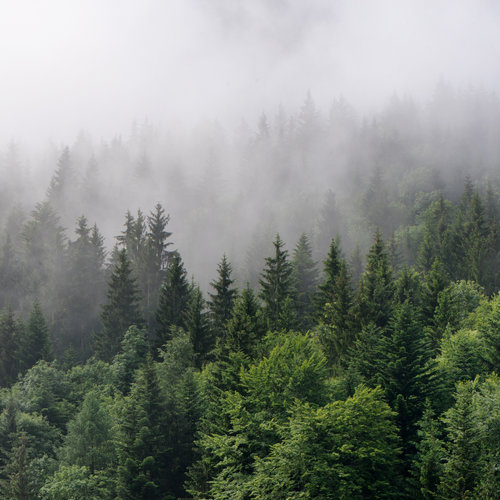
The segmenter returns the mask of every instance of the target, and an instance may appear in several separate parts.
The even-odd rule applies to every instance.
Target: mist
[[[256,283],[258,269],[275,233],[280,232],[291,249],[303,231],[313,236],[316,255],[320,260],[333,233],[341,234],[347,253],[357,245],[366,248],[370,238],[355,234],[363,218],[359,202],[378,168],[387,182],[400,163],[422,169],[421,185],[429,184],[432,175],[440,177],[450,193],[459,191],[468,167],[494,177],[499,159],[495,136],[499,130],[500,116],[495,94],[499,81],[499,7],[496,2],[316,1],[121,1],[39,2],[23,0],[0,6],[0,146],[4,201],[2,205],[4,226],[15,206],[24,213],[24,222],[36,203],[44,199],[64,148],[68,145],[75,182],[56,210],[70,239],[77,217],[84,214],[103,231],[109,251],[121,230],[126,210],[148,212],[159,201],[171,217],[172,240],[184,257],[190,273],[206,287],[223,252],[233,259],[240,282]],[[338,215],[324,236],[319,234],[327,204]],[[397,230],[398,222],[388,223],[387,235]],[[388,191],[403,189],[387,184]]]
[[[274,109],[280,104],[298,107],[309,90],[320,105],[325,106],[340,95],[364,111],[375,111],[395,92],[424,100],[429,98],[436,83],[442,79],[460,87],[477,86],[495,90],[499,80],[498,3],[491,1],[423,2],[379,1],[375,2],[315,0],[311,2],[279,1],[162,1],[158,0],[109,2],[52,0],[42,3],[22,0],[18,2],[4,2],[0,8],[0,106],[2,113],[0,136],[2,142],[13,140],[28,144],[53,140],[56,144],[73,141],[82,128],[98,139],[128,133],[131,121],[148,118],[151,122],[164,125],[177,121],[192,125],[205,118],[231,124],[244,117],[253,123],[264,110]]]

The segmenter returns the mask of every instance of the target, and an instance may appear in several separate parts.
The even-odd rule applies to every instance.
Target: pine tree
[[[91,391],[86,394],[80,410],[68,424],[68,430],[63,448],[60,453],[65,463],[86,466],[92,475],[99,470],[103,470],[110,467],[115,458],[112,427],[113,422],[108,411],[95,391]]]
[[[56,170],[50,182],[47,192],[47,200],[59,211],[64,210],[69,199],[69,190],[74,186],[73,170],[70,152],[69,148],[66,146],[63,150],[57,164]]]
[[[167,269],[165,281],[161,288],[158,307],[156,313],[156,320],[158,324],[157,336],[155,342],[157,347],[161,346],[171,338],[170,327],[184,327],[186,324],[186,315],[189,307],[190,295],[190,289],[189,284],[186,278],[187,273],[184,267],[180,254],[175,252],[172,257]]]
[[[148,312],[157,306],[160,288],[165,274],[169,259],[172,254],[167,248],[173,243],[167,240],[173,234],[166,230],[170,217],[164,210],[159,202],[147,218],[147,255],[145,272],[147,274],[145,294],[145,305]]]
[[[384,336],[381,341],[380,379],[385,390],[389,404],[398,412],[398,421],[403,447],[403,458],[408,466],[414,451],[414,444],[416,437],[416,425],[422,416],[426,398],[431,398],[436,394],[435,369],[431,363],[431,359],[433,354],[426,341],[420,318],[419,312],[410,301],[406,301],[397,307],[388,329],[388,335]]]
[[[21,325],[16,321],[13,310],[11,308],[3,312],[0,317],[0,386],[10,386],[15,380],[19,370],[19,359],[18,354]]]
[[[21,353],[21,361],[23,370],[30,369],[38,360],[43,359],[49,362],[53,357],[48,325],[43,314],[39,301],[35,301],[27,324],[24,332],[22,344],[20,347]]]
[[[99,325],[99,308],[104,300],[106,287],[103,266],[105,255],[102,238],[95,224],[91,229],[85,216],[81,216],[77,221],[76,236],[75,241],[70,241],[68,245],[68,274],[71,279],[66,279],[65,288],[66,292],[63,301],[65,305],[67,331],[63,333],[67,339],[66,343],[74,349],[79,359],[84,359],[90,355],[91,336],[93,331],[97,330]]]
[[[124,417],[120,427],[121,438],[119,456],[117,491],[119,498],[152,500],[163,498],[168,494],[171,487],[167,482],[170,477],[166,473],[169,469],[168,429],[167,425],[168,419],[161,396],[155,365],[150,356],[147,362],[139,372],[125,403]]]
[[[263,271],[259,282],[261,289],[259,296],[262,300],[264,304],[264,313],[269,329],[274,330],[282,328],[280,320],[280,316],[287,297],[292,297],[295,291],[293,285],[293,268],[288,259],[288,252],[283,249],[284,244],[277,233],[274,243],[275,253],[273,257],[266,258],[266,266]]]
[[[231,265],[224,254],[218,266],[218,279],[210,283],[211,287],[214,289],[215,293],[209,293],[210,299],[208,305],[210,312],[212,322],[217,338],[222,337],[227,322],[231,316],[235,299],[237,294],[236,289],[231,286],[235,281],[231,278],[232,269]]]
[[[131,325],[142,326],[143,322],[142,316],[139,307],[139,296],[136,282],[132,275],[131,265],[128,259],[126,250],[122,249],[118,254],[118,261],[109,279],[107,297],[107,303],[102,307],[101,318],[103,328],[99,333],[95,334],[95,350],[98,357],[108,362],[119,351],[121,341],[126,331]]]
[[[264,329],[261,318],[259,315],[259,307],[253,291],[247,284],[235,301],[231,317],[227,323],[226,334],[224,338],[219,341],[217,348],[218,358],[222,357],[230,352],[241,352],[249,356],[253,355],[256,344],[264,334]]]
[[[447,451],[447,460],[445,464],[443,479],[441,485],[442,493],[445,498],[473,498],[472,494],[479,478],[480,468],[479,461],[480,457],[479,434],[477,428],[476,414],[474,400],[478,386],[478,379],[474,381],[469,381],[459,384],[457,388],[455,405],[446,412],[444,419],[449,440]]]
[[[296,289],[296,307],[299,325],[303,329],[307,330],[312,326],[313,298],[318,276],[316,265],[312,257],[312,250],[307,236],[304,232],[300,237],[294,251],[292,263],[294,271],[294,277]]]
[[[443,444],[440,438],[439,426],[429,401],[428,400],[422,418],[419,423],[418,438],[416,445],[417,452],[413,464],[413,471],[415,496],[426,500],[438,497],[438,488],[443,474],[444,452]]]
[[[195,362],[197,367],[200,368],[214,347],[214,341],[207,313],[205,309],[205,303],[199,285],[193,288],[191,299],[187,313],[186,322],[186,329],[189,334],[195,355]]]
[[[378,326],[383,328],[387,325],[392,313],[392,305],[394,289],[392,276],[392,272],[380,231],[376,230],[374,242],[367,256],[367,265],[361,283],[359,295],[359,300],[360,320],[363,325],[367,325],[371,320]]]

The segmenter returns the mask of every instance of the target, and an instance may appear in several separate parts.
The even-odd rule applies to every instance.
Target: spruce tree
[[[190,289],[189,284],[186,278],[187,273],[184,267],[180,254],[175,252],[172,257],[167,269],[165,281],[161,287],[158,307],[156,313],[156,320],[158,324],[157,335],[155,343],[158,348],[171,338],[171,327],[184,327],[186,324],[186,315],[189,307],[190,295]]]
[[[253,291],[247,284],[235,301],[231,317],[227,323],[226,334],[223,340],[219,340],[217,348],[218,358],[222,357],[230,352],[241,352],[249,356],[253,355],[257,343],[264,333],[264,328],[262,323],[262,319],[259,315],[259,307]]]
[[[0,386],[10,386],[15,380],[19,370],[19,345],[21,334],[21,326],[15,318],[13,310],[11,308],[3,312],[0,317]]]
[[[23,369],[28,369],[41,359],[49,361],[53,358],[51,343],[49,335],[49,328],[42,311],[39,302],[35,301],[27,324],[25,328],[21,348],[21,361]]]
[[[119,430],[121,437],[119,446],[117,492],[119,498],[151,500],[165,498],[171,490],[171,485],[167,483],[170,478],[169,472],[169,460],[170,456],[168,432],[168,418],[161,395],[155,365],[150,356],[143,368],[137,373],[137,377],[125,402],[124,415]]]
[[[259,296],[262,300],[264,304],[264,313],[269,330],[276,330],[283,327],[280,317],[287,298],[294,296],[293,269],[292,265],[288,259],[288,252],[282,248],[285,246],[278,233],[273,243],[275,250],[274,256],[265,259],[266,265],[262,273],[259,282],[261,289]]]
[[[100,359],[110,361],[119,350],[121,341],[126,331],[131,325],[142,326],[143,321],[139,306],[139,295],[136,281],[132,275],[131,265],[125,249],[118,252],[118,260],[113,270],[108,283],[107,302],[102,308],[101,317],[103,329],[95,335],[95,352]]]
[[[231,286],[235,282],[231,277],[232,269],[231,265],[227,259],[226,255],[223,255],[222,259],[218,266],[218,279],[210,283],[211,287],[214,289],[215,293],[209,293],[210,299],[208,303],[212,322],[217,337],[220,338],[223,334],[227,322],[231,316],[235,299],[237,294],[237,290]]]
[[[200,368],[207,357],[214,347],[214,341],[211,328],[208,317],[208,313],[205,309],[205,303],[199,285],[193,289],[191,299],[187,313],[186,322],[186,329],[189,334],[195,355],[195,362],[197,367]]]
[[[312,250],[307,236],[304,232],[300,237],[298,242],[294,250],[292,263],[294,271],[294,277],[296,289],[296,308],[299,325],[302,329],[307,329],[311,327],[313,322],[312,314],[313,312],[313,298],[318,276],[316,265],[312,257]]]
[[[376,230],[374,242],[367,256],[367,265],[361,283],[359,295],[359,302],[360,320],[363,326],[372,321],[378,326],[384,328],[387,324],[392,314],[394,287],[391,269],[380,230]]]
[[[145,269],[146,277],[145,302],[146,310],[150,311],[155,308],[158,302],[159,291],[163,280],[171,253],[167,249],[173,243],[167,240],[173,234],[166,230],[170,217],[164,210],[159,202],[147,218],[147,253]]]

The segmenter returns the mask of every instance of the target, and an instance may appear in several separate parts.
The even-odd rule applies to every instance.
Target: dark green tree
[[[48,326],[38,301],[35,301],[27,324],[25,328],[20,347],[20,361],[23,369],[30,369],[38,360],[42,359],[48,361],[52,360],[53,356]]]
[[[173,233],[166,230],[170,217],[164,210],[162,206],[158,202],[147,218],[147,254],[145,270],[147,274],[145,294],[145,307],[148,312],[152,312],[157,305],[160,288],[163,281],[169,260],[172,254],[167,248],[173,243],[168,240]]]
[[[265,327],[263,323],[258,304],[253,291],[247,284],[235,301],[233,310],[230,318],[227,323],[225,338],[218,340],[217,351],[218,357],[224,356],[231,352],[241,352],[251,356],[255,354],[255,347],[264,334]]]
[[[237,295],[237,290],[231,286],[235,282],[231,277],[232,269],[231,265],[224,254],[218,266],[218,279],[209,283],[216,293],[209,293],[210,298],[208,305],[210,311],[211,319],[217,339],[223,336],[226,324],[230,317],[233,309],[235,299]]]
[[[154,343],[158,347],[164,344],[171,338],[171,327],[184,327],[186,324],[186,316],[189,308],[190,296],[190,289],[189,284],[186,278],[187,273],[184,267],[180,254],[176,251],[172,256],[167,269],[165,280],[161,288],[158,306],[156,313],[156,319],[158,326],[157,335]]]
[[[361,325],[365,326],[372,321],[378,326],[384,328],[387,324],[392,314],[394,287],[392,272],[380,231],[376,230],[374,242],[367,256],[367,264],[362,279],[359,294],[359,308]]]
[[[213,332],[210,325],[208,312],[206,310],[206,304],[199,286],[195,286],[193,290],[189,306],[186,317],[186,330],[189,334],[195,355],[195,365],[200,368],[214,348],[214,343]]]
[[[161,395],[155,366],[150,356],[144,367],[138,371],[136,379],[126,400],[123,418],[120,427],[119,463],[118,468],[117,493],[119,498],[128,499],[139,499],[150,500],[164,498],[171,490],[171,485],[166,483],[169,475],[165,474],[169,466],[168,460],[169,456],[167,429],[168,418]]]
[[[108,283],[107,302],[102,308],[101,319],[104,328],[95,335],[95,352],[100,359],[108,361],[119,351],[122,338],[127,330],[131,325],[142,326],[143,321],[139,305],[139,295],[137,285],[132,273],[131,266],[127,256],[126,250],[122,249],[118,254],[118,261],[113,270]]]
[[[288,252],[283,248],[284,244],[278,233],[273,243],[275,251],[274,256],[265,259],[266,265],[259,280],[261,288],[259,295],[264,305],[263,311],[267,322],[268,328],[272,330],[277,330],[283,327],[280,316],[283,310],[287,297],[293,298],[295,292],[293,278],[293,268],[288,259]]]
[[[305,330],[309,329],[313,323],[313,314],[314,308],[313,299],[318,277],[318,273],[316,265],[312,257],[312,250],[307,235],[303,232],[294,250],[292,261],[296,291],[296,309],[299,326]]]
[[[16,319],[13,310],[10,308],[0,315],[0,385],[5,387],[11,385],[16,379],[19,369],[19,354],[20,342],[22,334],[22,325]]]

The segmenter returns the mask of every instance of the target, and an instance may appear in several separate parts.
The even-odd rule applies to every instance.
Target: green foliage
[[[269,453],[271,445],[279,441],[280,428],[286,423],[296,401],[308,402],[315,405],[325,404],[327,397],[326,372],[326,363],[318,347],[309,336],[290,332],[279,336],[274,335],[268,340],[271,345],[269,355],[260,362],[241,372],[240,390],[236,391],[225,391],[219,401],[220,426],[218,432],[202,432],[199,443],[204,468],[209,479],[205,478],[204,484],[191,484],[187,490],[192,494],[203,494],[204,485],[210,484],[210,495],[216,498],[242,498],[248,490],[257,457],[264,457]]]
[[[478,331],[463,329],[455,333],[448,336],[443,339],[441,347],[441,354],[438,359],[438,365],[440,370],[451,388],[458,382],[463,382],[467,380],[472,380],[478,375],[483,375],[489,373],[489,367],[485,360],[487,349],[483,339]]]
[[[85,466],[93,475],[96,471],[108,469],[115,461],[115,453],[113,441],[113,421],[107,409],[95,391],[91,391],[86,394],[80,410],[68,424],[63,448],[60,453],[62,461],[67,464]]]
[[[140,330],[137,326],[133,325],[126,331],[121,343],[121,351],[113,358],[113,367],[116,379],[116,386],[121,390],[123,394],[127,394],[134,379],[136,371],[139,368],[145,363],[149,348],[145,329]]]
[[[75,465],[65,466],[63,464],[55,474],[47,479],[40,491],[40,498],[43,500],[110,500],[114,498],[112,480],[103,472],[99,472],[95,474],[91,474],[88,468],[84,466]]]
[[[42,360],[34,366],[21,378],[19,383],[20,399],[29,411],[38,413],[47,418],[49,423],[61,429],[63,429],[72,414],[74,410],[74,402],[70,400],[71,392],[71,388],[66,375],[54,366]]]
[[[442,440],[440,438],[441,434],[438,421],[434,418],[434,413],[428,401],[427,405],[419,424],[418,437],[419,439],[416,445],[417,452],[414,460],[412,472],[414,476],[414,493],[418,498],[429,499],[438,498],[438,489],[444,469],[444,463],[445,453]]]
[[[398,464],[398,446],[397,429],[393,420],[394,414],[383,400],[381,389],[371,390],[359,387],[353,396],[345,401],[336,401],[318,409],[306,403],[297,405],[288,424],[281,432],[281,441],[271,447],[271,452],[267,457],[257,460],[256,471],[249,488],[252,497],[281,499],[292,498],[398,498],[399,492],[393,473]]]

